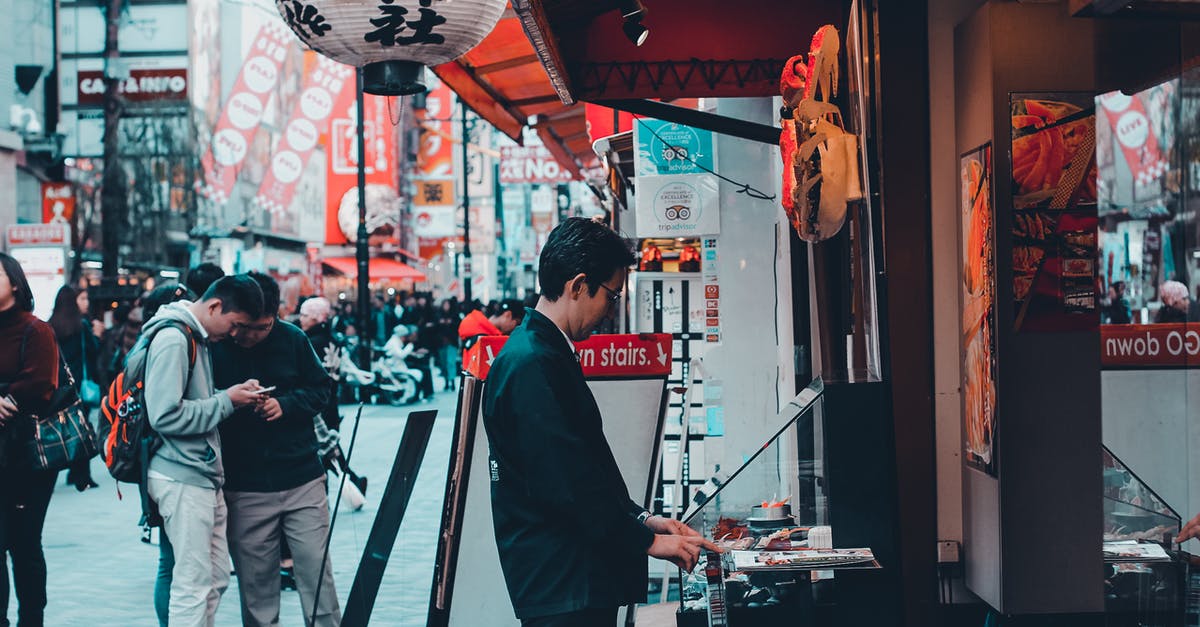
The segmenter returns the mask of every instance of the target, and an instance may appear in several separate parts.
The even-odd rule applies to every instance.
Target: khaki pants
[[[229,553],[226,541],[226,506],[221,490],[194,486],[157,476],[150,476],[147,486],[149,496],[157,504],[164,521],[164,529],[173,547],[175,562],[170,590],[169,623],[172,627],[213,627],[216,613],[221,596],[229,585]]]
[[[247,627],[279,626],[280,604],[280,538],[285,536],[294,560],[294,572],[306,624],[310,624],[313,602],[319,580],[321,588],[315,627],[336,627],[341,619],[330,563],[326,560],[324,573],[320,573],[329,526],[329,513],[324,476],[296,488],[279,492],[225,492],[225,498],[229,508],[229,529],[230,547],[239,582],[243,624]]]

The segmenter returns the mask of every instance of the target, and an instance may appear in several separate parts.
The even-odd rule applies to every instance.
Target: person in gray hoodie
[[[221,596],[229,582],[229,556],[226,537],[226,510],[222,490],[224,479],[218,426],[239,407],[259,404],[258,380],[249,380],[221,391],[215,391],[208,343],[238,335],[247,323],[262,316],[263,298],[258,284],[243,274],[218,279],[197,302],[180,301],[166,305],[144,326],[143,334],[155,333],[146,357],[145,400],[149,424],[161,437],[162,443],[149,462],[147,490],[163,519],[163,528],[172,543],[175,557],[170,594],[169,624],[175,627],[212,627]],[[194,363],[189,361],[191,341],[195,341]],[[179,329],[181,323],[190,333]]]

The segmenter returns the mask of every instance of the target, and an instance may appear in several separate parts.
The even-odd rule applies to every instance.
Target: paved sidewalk
[[[47,624],[57,627],[108,625],[127,627],[157,625],[153,608],[153,588],[159,548],[140,542],[136,486],[122,484],[123,499],[118,500],[115,485],[99,461],[94,459],[93,474],[102,487],[80,494],[60,481],[50,505],[43,539],[49,572]],[[431,402],[407,407],[366,406],[350,466],[370,479],[367,505],[358,513],[342,509],[336,522],[330,557],[341,603],[343,607],[374,518],[409,410],[438,408],[438,419],[372,615],[373,625],[406,627],[425,625],[456,400],[456,393],[442,393]],[[217,626],[241,625],[236,576],[221,602]],[[298,594],[283,592],[281,626],[303,626]],[[343,446],[348,447],[355,406],[343,406]],[[10,616],[15,620],[16,602],[10,600]]]

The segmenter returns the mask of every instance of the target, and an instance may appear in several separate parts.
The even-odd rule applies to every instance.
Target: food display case
[[[1196,623],[1185,620],[1185,606],[1190,555],[1173,549],[1182,524],[1181,516],[1107,448],[1103,446],[1104,511],[1105,609],[1110,619],[1109,624],[1145,627],[1179,627]]]
[[[725,480],[708,484],[695,498],[683,521],[722,548],[724,553],[706,553],[691,573],[683,573],[679,585],[678,625],[730,625],[817,624],[839,569],[876,569],[880,567],[869,547],[839,547],[836,530],[830,527],[822,384],[817,378],[788,403],[778,417],[778,429]]]

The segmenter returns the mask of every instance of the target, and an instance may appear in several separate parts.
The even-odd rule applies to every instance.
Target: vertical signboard
[[[204,181],[198,184],[198,191],[207,198],[219,204],[227,202],[236,181],[237,174],[245,160],[253,137],[259,126],[272,92],[277,84],[288,49],[295,37],[279,20],[270,20],[262,26],[233,87],[214,132],[209,148],[202,158]]]
[[[355,83],[346,80],[329,121],[326,174],[326,243],[340,245],[354,242],[357,234],[358,216],[357,170],[358,166],[358,145],[356,125]],[[395,133],[389,117],[387,98],[368,95],[364,99],[364,142],[366,190],[367,230],[371,236],[398,234],[399,216],[399,198],[395,191]]]

